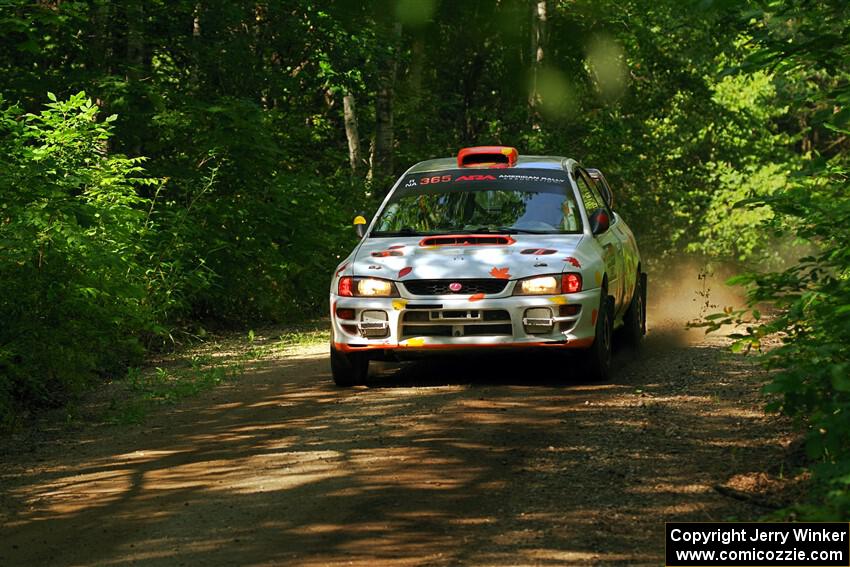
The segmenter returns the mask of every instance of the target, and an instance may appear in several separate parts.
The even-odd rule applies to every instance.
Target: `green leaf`
[[[850,367],[846,364],[841,364],[834,366],[831,370],[831,382],[834,389],[840,392],[850,392]]]

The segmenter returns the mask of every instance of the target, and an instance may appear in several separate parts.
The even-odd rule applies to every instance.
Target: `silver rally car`
[[[635,238],[626,223],[612,208],[613,195],[601,172],[585,169],[573,159],[551,156],[521,156],[511,147],[489,146],[462,149],[456,158],[427,160],[414,165],[398,179],[369,225],[362,216],[354,220],[362,240],[336,269],[330,288],[331,365],[334,381],[342,387],[361,383],[367,378],[370,359],[400,360],[428,353],[474,349],[581,349],[583,365],[565,367],[564,377],[603,381],[610,373],[612,333],[617,327],[625,340],[636,345],[645,333],[646,280]]]

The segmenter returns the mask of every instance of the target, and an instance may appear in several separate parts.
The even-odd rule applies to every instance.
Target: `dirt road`
[[[90,428],[46,440],[27,453],[5,454],[0,479],[0,565],[448,565],[662,565],[664,521],[752,519],[766,512],[762,502],[730,498],[714,488],[725,483],[744,490],[772,482],[786,456],[789,439],[783,422],[763,415],[758,390],[765,377],[746,359],[726,353],[720,340],[684,343],[673,333],[655,330],[640,357],[621,351],[616,357],[617,374],[610,384],[557,384],[550,363],[517,355],[384,367],[368,387],[339,391],[330,382],[325,346],[280,356],[238,380],[149,417],[143,426]]]

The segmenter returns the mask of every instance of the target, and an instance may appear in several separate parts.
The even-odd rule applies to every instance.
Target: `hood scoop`
[[[492,245],[497,245],[501,246],[514,244],[515,240],[511,237],[506,235],[474,234],[464,234],[460,235],[443,235],[427,237],[421,240],[419,246],[469,246]]]

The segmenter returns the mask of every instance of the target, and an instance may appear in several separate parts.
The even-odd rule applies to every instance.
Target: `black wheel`
[[[613,320],[613,305],[605,290],[603,289],[596,321],[596,332],[594,342],[585,354],[585,376],[592,381],[605,381],[609,378],[611,369]]]
[[[635,292],[623,319],[624,325],[622,331],[622,335],[625,342],[634,348],[639,346],[646,331],[646,288],[647,278],[646,274],[638,273]]]
[[[339,352],[331,345],[330,352],[331,371],[333,379],[336,385],[342,387],[348,387],[363,384],[368,376],[369,359],[367,358],[366,353],[353,353],[347,354]]]

